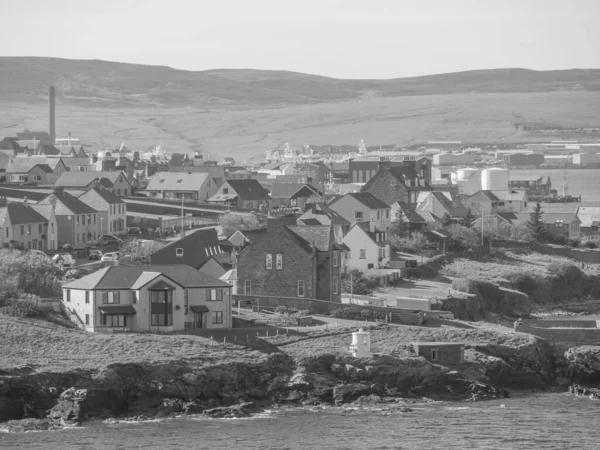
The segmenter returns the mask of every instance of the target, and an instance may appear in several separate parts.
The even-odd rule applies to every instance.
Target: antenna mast
[[[568,187],[567,168],[567,164],[565,161],[565,163],[562,174],[562,195],[564,199],[568,194]]]

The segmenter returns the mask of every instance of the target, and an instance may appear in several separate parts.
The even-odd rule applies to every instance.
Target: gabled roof
[[[511,172],[509,175],[509,181],[536,181],[543,178],[541,175],[522,173]]]
[[[199,229],[181,239],[173,242],[152,254],[150,257],[152,264],[168,265],[175,264],[184,264],[198,270],[209,258],[222,252],[216,230],[213,228],[208,229]],[[183,249],[183,256],[177,256],[177,249]]]
[[[556,222],[570,223],[574,221],[580,221],[575,212],[552,213],[548,213],[544,212],[541,218],[546,224],[552,224]],[[530,213],[515,213],[516,219],[512,222],[516,224],[520,224],[530,221]]]
[[[326,252],[330,250],[330,245],[334,248],[338,248],[337,244],[333,241],[333,236],[331,226],[313,226],[291,225],[285,227],[289,230],[303,241],[304,247],[310,251],[313,245],[316,250]]]
[[[370,231],[370,226],[368,222],[356,222],[352,228],[357,227],[361,229],[371,240],[371,241],[379,246],[384,246],[390,241],[384,240],[377,240],[378,234],[381,238],[385,233],[376,231],[374,232]]]
[[[492,191],[488,190],[481,190],[468,197],[471,198],[477,196],[484,196],[487,200],[492,201],[498,201],[500,200]]]
[[[11,225],[31,224],[40,223],[46,223],[49,221],[36,211],[29,205],[25,205],[24,203],[9,203],[5,206],[0,208],[3,212],[0,215],[5,220],[9,218]]]
[[[156,278],[155,273],[160,273],[175,283],[185,288],[204,287],[230,287],[230,285],[217,279],[196,270],[188,266],[179,264],[181,265],[159,266],[111,266],[100,270],[63,286],[63,288],[68,289],[103,290],[116,289],[130,289],[134,286],[139,288],[144,280],[144,285]]]
[[[600,207],[577,207],[576,214],[581,222],[581,227],[591,227],[593,222],[597,222],[600,221]]]
[[[393,177],[394,177],[405,185],[408,180],[411,180],[417,177],[417,174],[413,168],[409,166],[392,166],[387,169]]]
[[[241,200],[270,200],[271,198],[267,190],[264,189],[256,179],[247,179],[235,180],[231,179],[226,181],[226,182],[235,192]]]
[[[427,221],[411,206],[405,202],[398,201],[394,204],[398,205],[399,210],[403,213],[408,223],[426,223]]]
[[[112,187],[115,184],[121,175],[128,184],[127,176],[121,171],[69,171],[63,173],[55,185],[57,186],[68,187],[83,188],[89,186],[95,180],[99,180],[100,183],[108,187]]]
[[[42,200],[37,204],[48,205],[52,204],[53,197],[56,201],[56,205],[55,214],[57,215],[90,214],[98,212],[88,205],[72,195],[66,192],[55,192]]]
[[[46,173],[50,173],[53,171],[48,164],[36,164],[35,166],[31,167],[30,171],[37,167],[39,167],[42,171]]]
[[[77,197],[80,198],[84,196],[89,192],[94,192],[100,196],[103,200],[110,204],[114,204],[125,203],[122,198],[114,194],[110,191],[101,187],[95,186],[84,192],[79,194]]]
[[[207,172],[196,172],[192,173],[184,172],[158,172],[150,178],[146,191],[200,191],[203,185],[210,174]]]
[[[301,183],[280,183],[274,182],[271,187],[271,198],[286,198],[309,197],[322,194],[317,189],[309,184]]]
[[[368,192],[356,192],[352,193],[348,193],[343,197],[349,196],[353,198],[358,201],[371,210],[376,209],[388,209],[391,207],[384,202],[380,200],[372,194]]]

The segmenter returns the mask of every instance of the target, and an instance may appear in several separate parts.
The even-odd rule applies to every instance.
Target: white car
[[[119,259],[119,255],[116,253],[114,252],[104,253],[101,259],[101,262],[112,262],[120,260]]]

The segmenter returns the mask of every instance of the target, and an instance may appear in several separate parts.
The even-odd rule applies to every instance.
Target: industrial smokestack
[[[55,90],[53,86],[49,86],[48,94],[49,94],[48,100],[49,114],[49,132],[50,140],[54,146],[56,137],[55,126]]]

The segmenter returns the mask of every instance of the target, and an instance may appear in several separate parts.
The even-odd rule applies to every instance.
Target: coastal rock
[[[50,420],[63,426],[68,425],[78,425],[84,418],[83,404],[87,398],[88,393],[87,389],[81,389],[69,388],[61,394],[57,403],[50,411],[47,417]]]
[[[594,400],[600,400],[600,388],[588,388],[576,384],[572,384],[569,388],[569,393],[570,393],[576,396],[583,397],[587,397]]]
[[[333,401],[335,405],[340,405],[345,403],[349,403],[357,399],[362,396],[371,395],[371,390],[370,386],[358,383],[350,383],[348,384],[339,384],[334,387],[332,393]]]
[[[219,407],[206,410],[202,413],[205,415],[212,418],[238,418],[247,417],[258,410],[256,406],[253,402],[244,402],[236,405],[225,407]]]
[[[312,388],[312,383],[309,376],[304,369],[295,373],[290,379],[286,386],[289,389],[299,391],[306,391]]]
[[[600,347],[596,346],[582,346],[568,349],[565,353],[564,356],[567,362],[567,369],[566,367],[567,376],[573,380],[587,382],[600,382]]]

